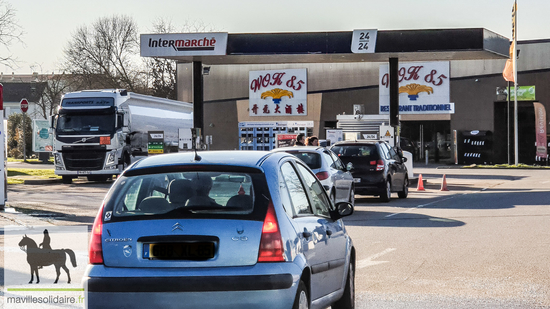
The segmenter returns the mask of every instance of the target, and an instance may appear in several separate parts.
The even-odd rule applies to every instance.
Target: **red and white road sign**
[[[26,113],[28,109],[28,103],[27,99],[22,99],[20,102],[21,111],[24,113]]]

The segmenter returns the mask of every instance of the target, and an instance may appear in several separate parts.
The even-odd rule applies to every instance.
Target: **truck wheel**
[[[72,183],[72,179],[74,179],[70,176],[62,176],[62,183],[65,184],[70,184]]]
[[[122,166],[122,170],[125,170],[131,163],[131,159],[128,153],[124,153],[124,154],[121,161]]]
[[[111,176],[107,175],[89,175],[91,176],[87,176],[88,181],[92,181],[103,182],[107,181]]]

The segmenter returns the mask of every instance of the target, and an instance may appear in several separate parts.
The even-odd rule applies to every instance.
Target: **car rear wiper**
[[[246,210],[241,207],[227,206],[210,206],[199,205],[195,206],[182,206],[168,212],[167,214],[175,214],[188,213],[192,213],[196,211],[221,211],[219,210],[228,211],[241,211]]]
[[[185,209],[191,211],[203,211],[222,210],[243,210],[243,208],[242,207],[228,206],[206,206],[199,205],[195,206],[188,206],[182,207]]]

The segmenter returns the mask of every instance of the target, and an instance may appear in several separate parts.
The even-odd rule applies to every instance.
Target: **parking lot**
[[[357,263],[356,286],[358,308],[543,308],[550,307],[550,232],[548,226],[550,211],[547,204],[550,199],[550,170],[456,169],[418,166],[414,171],[416,176],[423,175],[425,191],[416,191],[416,186],[410,188],[408,199],[398,199],[395,193],[389,203],[381,203],[377,197],[357,195],[355,213],[344,221],[357,249]],[[28,225],[90,225],[111,183],[92,183],[83,181],[68,185],[61,184],[41,185],[17,185],[8,187],[8,209],[0,215],[1,225],[23,224]],[[440,191],[443,175],[446,175],[448,191]]]

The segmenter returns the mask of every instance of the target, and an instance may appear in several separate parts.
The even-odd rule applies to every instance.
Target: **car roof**
[[[309,152],[315,151],[313,152],[323,151],[327,149],[326,147],[318,146],[292,146],[290,147],[286,147],[276,148],[272,150],[272,152],[276,152],[299,151],[301,152],[306,151],[311,151]]]
[[[383,143],[387,143],[386,141],[382,140],[353,140],[349,141],[341,141],[334,144],[332,145],[335,146],[345,145],[362,144],[372,144]]]
[[[147,169],[162,166],[189,165],[216,165],[237,166],[257,168],[261,166],[264,161],[273,156],[278,157],[286,156],[283,154],[276,154],[272,152],[264,151],[200,151],[196,153],[200,158],[200,160],[195,160],[195,152],[192,151],[149,156],[137,162],[130,167],[129,170]]]

